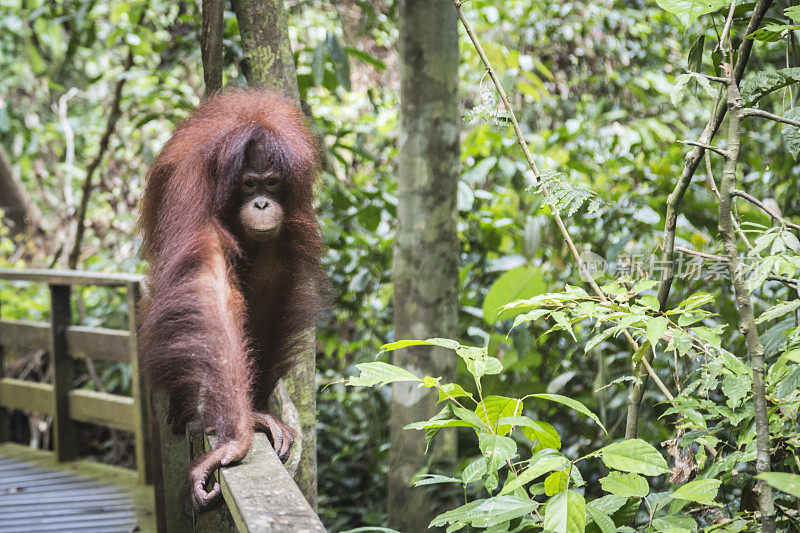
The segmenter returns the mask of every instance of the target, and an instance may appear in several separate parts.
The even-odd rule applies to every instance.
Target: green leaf
[[[702,70],[702,58],[704,46],[705,35],[700,35],[693,43],[688,54],[688,68],[690,71],[699,72]]]
[[[438,402],[448,399],[453,398],[464,397],[468,397],[472,400],[472,395],[464,390],[460,385],[451,383],[441,385],[441,389],[439,391],[439,397]]]
[[[721,481],[716,479],[697,479],[681,486],[670,495],[670,498],[690,501],[704,505],[715,506],[720,506],[714,500],[717,494]]]
[[[499,321],[508,319],[520,314],[521,310],[517,309],[500,309],[505,305],[517,300],[528,299],[545,292],[546,288],[545,280],[540,268],[536,266],[521,266],[506,272],[493,283],[484,300],[483,307],[484,321],[491,326]]]
[[[784,355],[787,359],[795,362],[800,363],[800,349],[793,349],[791,350],[786,352]]]
[[[795,391],[800,387],[800,366],[794,368],[785,376],[780,380],[775,390],[775,396],[780,399],[784,398]]]
[[[701,327],[690,328],[699,338],[708,343],[712,346],[716,348],[720,348],[720,338],[718,334],[710,328],[705,326],[699,326]]]
[[[356,58],[371,65],[379,70],[386,70],[386,64],[382,61],[365,52],[352,47],[344,47],[344,50],[347,54]]]
[[[567,473],[562,471],[556,471],[551,474],[545,479],[544,484],[545,494],[548,496],[552,496],[566,490],[569,477]]]
[[[494,435],[487,433],[479,433],[479,447],[481,451],[490,463],[495,462],[498,464],[509,460],[515,456],[517,450],[516,443],[513,439],[506,437]]]
[[[490,521],[499,520],[499,522],[511,520],[532,512],[538,507],[538,503],[528,498],[522,498],[515,496],[507,495],[473,501],[462,506],[439,515],[432,520],[429,527],[440,527],[449,524],[461,523],[465,525],[471,523],[477,527],[486,527]]]
[[[591,501],[586,506],[586,512],[598,527],[602,533],[616,533],[616,527],[612,519],[607,514],[593,506]]]
[[[547,400],[563,404],[584,415],[592,419],[595,423],[601,427],[605,433],[608,433],[598,417],[581,403],[576,400],[565,396],[554,394],[533,394],[528,396],[530,397]]]
[[[510,425],[498,425],[498,419],[505,417],[515,417],[522,412],[522,400],[498,396],[487,396],[477,407],[475,412],[482,421],[487,422],[490,426],[494,428],[497,435],[505,435],[512,430]]]
[[[512,492],[546,473],[561,469],[566,468],[569,462],[566,458],[560,455],[550,455],[540,459],[531,459],[528,467],[524,470],[514,479],[506,483],[500,493],[501,495]]]
[[[655,317],[647,321],[646,330],[646,337],[650,342],[654,348],[658,343],[658,342],[664,334],[669,324],[669,320],[665,317],[661,316],[662,317]]]
[[[456,405],[452,405],[451,407],[455,415],[462,420],[470,424],[477,429],[483,430],[487,430],[487,423],[483,420],[474,412]]]
[[[333,65],[335,74],[339,85],[347,91],[351,91],[350,76],[350,68],[348,58],[344,51],[338,38],[335,34],[329,32],[326,41],[330,58]]]
[[[321,86],[325,72],[325,59],[327,56],[327,48],[325,42],[321,41],[314,49],[312,56],[312,62],[311,66],[312,70],[312,78],[315,86]]]
[[[421,381],[421,379],[404,369],[394,365],[382,362],[359,363],[355,367],[360,371],[360,375],[352,377],[346,380],[346,384],[350,386],[369,386],[382,385],[400,381]]]
[[[597,451],[608,468],[651,476],[659,475],[669,471],[667,463],[660,453],[650,444],[640,439],[630,439],[611,444]]]
[[[585,501],[581,495],[573,491],[564,491],[556,495],[549,500],[545,509],[544,524],[544,529],[556,533],[583,533],[585,529],[586,516]]]
[[[685,27],[689,26],[701,15],[713,12],[729,4],[728,0],[656,0],[656,3],[663,9],[678,16],[681,22]]]
[[[548,423],[532,419],[522,416],[514,416],[512,417],[505,417],[499,420],[498,424],[512,425],[521,427],[524,435],[528,440],[538,442],[533,451],[538,451],[542,449],[549,448],[557,450],[561,449],[561,443],[560,438],[556,430]]]
[[[487,465],[485,457],[482,456],[472,462],[461,472],[462,483],[466,485],[481,478],[486,471]]]
[[[456,341],[451,339],[435,338],[423,340],[401,340],[381,346],[381,351],[391,351],[403,348],[417,346],[438,346],[454,350],[457,350],[461,345]]]
[[[599,480],[602,487],[606,492],[627,498],[634,497],[644,498],[649,492],[649,486],[646,479],[635,473],[628,473],[612,472],[607,476]]]
[[[777,472],[770,472],[768,473],[763,473],[756,476],[757,478],[762,480],[773,487],[789,494],[797,498],[800,498],[800,475]]]
[[[759,316],[755,321],[758,324],[773,320],[795,311],[800,307],[800,300],[794,300],[787,302],[782,302],[770,308]],[[800,109],[800,108],[793,108],[796,109]]]
[[[430,420],[412,423],[405,426],[404,429],[413,430],[425,430],[426,444],[426,453],[431,440],[435,437],[439,430],[444,427],[473,427],[471,424],[462,420],[453,418],[455,415],[451,404],[446,404],[444,408],[435,415]]]
[[[447,476],[431,474],[420,474],[414,478],[413,482],[413,486],[416,487],[427,485],[446,483],[456,483],[460,484],[463,482],[459,479]]]
[[[697,532],[697,524],[693,518],[689,516],[666,515],[653,520],[653,525],[658,533],[693,533]],[[740,530],[734,529],[718,529],[708,528],[719,533],[732,533]]]
[[[605,340],[617,331],[612,327],[596,335],[589,340],[586,344],[584,348],[585,353],[587,353],[597,346],[601,342]]]
[[[749,376],[743,376],[727,375],[723,380],[721,384],[722,391],[728,399],[726,403],[731,409],[735,409],[746,396],[750,388],[751,380],[750,382]]]
[[[608,515],[612,515],[620,509],[627,503],[628,499],[615,495],[609,494],[594,500],[588,503],[586,507],[592,507]]]
[[[715,301],[712,294],[702,292],[698,292],[685,299],[678,305],[676,309],[670,312],[669,315],[679,311],[679,307],[685,310],[690,310]]]
[[[774,72],[760,71],[755,74],[745,79],[741,85],[741,93],[745,106],[750,106],[767,94],[774,91],[800,81],[800,67],[793,67],[791,68],[785,68]]]

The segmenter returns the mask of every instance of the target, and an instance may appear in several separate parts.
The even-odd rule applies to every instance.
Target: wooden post
[[[10,440],[10,411],[0,406],[0,442],[5,442]],[[4,348],[2,339],[0,339],[0,380],[5,376],[4,371]],[[0,319],[3,317],[0,313]]]
[[[174,435],[165,421],[166,417],[167,400],[161,395],[153,398],[154,434],[154,447],[158,460],[154,465],[156,470],[155,481],[157,523],[159,533],[189,533],[194,531],[193,513],[187,491],[187,473],[190,461],[190,450],[188,437]]]
[[[70,291],[70,285],[50,285],[51,309],[50,356],[53,378],[55,409],[53,420],[54,444],[57,461],[67,461],[74,460],[77,455],[76,431],[70,418],[69,405],[69,396],[74,379],[74,367],[68,350],[67,337],[67,329],[71,322]]]
[[[137,318],[137,306],[139,298],[139,282],[127,282],[127,296],[129,335],[129,349],[132,374],[132,392],[134,400],[135,447],[136,465],[140,483],[149,484],[153,483],[152,442],[151,428],[149,421],[149,407],[148,392],[141,374],[137,333],[138,329]]]

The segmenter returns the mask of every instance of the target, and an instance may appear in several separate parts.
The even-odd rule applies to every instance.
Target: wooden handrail
[[[237,532],[261,533],[285,531],[299,531],[312,533],[325,532],[323,524],[283,465],[264,434],[257,432],[250,451],[242,462],[219,470],[216,476],[222,490],[224,504],[215,512],[219,515],[230,515],[216,518],[215,522],[231,520]],[[212,448],[210,439],[206,438],[204,443],[207,450]],[[202,517],[198,524],[202,526]]]
[[[47,283],[51,290],[51,323],[8,319],[0,320],[0,363],[4,349],[35,348],[54,352],[55,383],[39,383],[3,377],[0,366],[0,431],[4,408],[32,410],[53,415],[57,422],[56,449],[58,458],[70,459],[74,456],[75,432],[70,429],[72,421],[82,421],[134,432],[136,439],[136,459],[141,481],[149,482],[151,472],[154,476],[159,531],[271,532],[290,531],[325,532],[323,524],[275,453],[265,434],[257,434],[251,450],[241,463],[220,469],[215,475],[222,488],[223,503],[213,511],[198,516],[192,513],[184,488],[189,457],[209,449],[211,442],[195,429],[194,437],[172,435],[165,423],[165,405],[163,397],[156,400],[155,442],[150,442],[148,396],[139,377],[137,340],[136,305],[142,276],[133,274],[111,274],[63,270],[22,270],[0,269],[0,280]],[[71,325],[69,313],[70,285],[88,285],[126,288],[129,313],[128,331]],[[71,389],[72,379],[65,379],[71,358],[82,357],[132,363],[134,377],[133,397]],[[280,409],[282,418],[299,432],[298,414],[281,384]],[[294,445],[288,466],[297,462],[302,444],[298,439]]]
[[[78,449],[73,421],[85,422],[134,432],[136,463],[141,483],[152,483],[152,460],[148,397],[140,378],[137,340],[136,308],[142,276],[137,274],[88,272],[72,270],[0,269],[0,280],[41,283],[50,286],[50,323],[21,320],[0,320],[0,364],[7,349],[41,349],[50,352],[53,380],[50,384],[25,381],[3,377],[0,365],[0,441],[8,437],[6,432],[8,409],[32,410],[53,415],[54,444],[57,460],[66,461],[76,458]],[[125,289],[128,307],[128,329],[121,330],[73,325],[71,316],[71,286],[85,285]],[[132,397],[85,390],[73,390],[73,358],[88,358],[132,364]]]
[[[145,276],[137,274],[91,272],[71,270],[27,269],[0,269],[0,280],[38,282],[53,285],[92,285],[97,286],[124,287],[131,283],[141,283]]]

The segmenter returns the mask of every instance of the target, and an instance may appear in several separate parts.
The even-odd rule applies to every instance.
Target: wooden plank
[[[190,460],[190,448],[188,438],[184,435],[176,436],[166,424],[167,400],[162,395],[158,395],[153,399],[154,453],[155,459],[154,467],[155,495],[158,530],[161,533],[191,533],[195,532],[192,508],[186,490],[186,477]]]
[[[130,397],[86,390],[72,390],[69,395],[69,415],[72,420],[96,424],[102,426],[129,431],[137,431],[134,413],[134,400]]]
[[[5,442],[10,440],[10,414],[8,409],[4,408],[0,400],[0,443]],[[3,340],[5,337],[0,327],[0,381],[5,375],[5,351],[3,345]]]
[[[69,355],[66,332],[71,320],[70,294],[71,290],[70,285],[50,285],[51,305],[50,355],[53,377],[55,408],[53,415],[54,445],[56,456],[59,461],[67,461],[74,460],[77,455],[77,433],[70,417],[69,398],[74,378],[74,371],[73,362]]]
[[[116,362],[130,362],[129,341],[129,331],[105,328],[81,326],[68,326],[67,331],[67,342],[70,355],[76,358],[83,358],[90,357],[94,359]],[[44,322],[40,322],[21,320],[0,320],[0,344],[9,351],[19,352],[24,349],[49,349],[50,325]]]
[[[89,272],[73,270],[25,269],[0,269],[0,280],[25,281],[47,283],[51,285],[86,285],[120,287],[132,282],[141,282],[144,276],[136,274]]]
[[[54,397],[54,390],[52,385],[10,378],[0,378],[0,404],[9,409],[18,409],[28,411],[32,411],[44,414],[52,414],[55,412]]]
[[[241,463],[220,469],[219,476],[223,496],[238,531],[254,533],[279,532],[285,531],[322,533],[326,531],[321,521],[277,456],[265,434],[256,433],[250,452]],[[210,450],[211,440],[206,444]]]
[[[41,450],[32,450],[29,446],[12,443],[0,444],[0,458],[12,457],[24,461],[31,462],[42,468],[49,470],[60,469],[77,475],[95,479],[114,488],[105,487],[81,492],[66,492],[60,497],[64,501],[78,501],[82,495],[85,500],[102,498],[102,495],[112,495],[122,490],[130,494],[136,511],[137,521],[140,533],[155,533],[156,529],[154,509],[153,487],[139,484],[136,472],[126,468],[104,464],[92,459],[82,459],[68,463],[57,463],[52,452]],[[16,499],[36,499],[37,493],[31,494],[27,496],[23,493],[3,495],[0,499],[5,504]]]
[[[139,298],[139,283],[130,282],[127,286],[128,323],[129,329],[126,336],[127,346],[127,358],[131,364],[134,407],[135,446],[136,462],[137,469],[141,483],[149,484],[153,482],[152,434],[149,419],[149,405],[148,392],[139,366],[137,309]]]

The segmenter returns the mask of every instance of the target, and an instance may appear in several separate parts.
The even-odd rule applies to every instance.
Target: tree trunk
[[[288,15],[281,0],[233,0],[233,4],[238,20],[244,56],[243,63],[244,73],[250,85],[277,90],[299,102],[299,95],[294,60],[288,33]]]
[[[436,336],[454,337],[457,333],[458,291],[457,186],[459,171],[459,131],[458,78],[459,53],[456,11],[449,0],[405,0],[400,3],[401,130],[399,142],[398,222],[393,265],[395,339],[423,339]],[[425,531],[433,515],[430,495],[422,488],[411,488],[411,479],[433,461],[453,459],[455,453],[455,434],[439,434],[425,458],[425,432],[403,430],[405,424],[429,418],[436,412],[435,397],[415,384],[395,383],[392,390],[390,467],[388,478],[388,519],[390,527],[403,531]],[[456,360],[451,351],[434,347],[417,347],[396,352],[394,363],[420,375],[440,376],[449,381],[455,378]]]
[[[244,72],[250,85],[274,89],[293,99],[300,105],[295,65],[288,32],[288,16],[281,0],[233,0],[234,10],[238,20],[244,54]],[[315,341],[314,330],[304,333],[302,353],[286,379],[286,387],[298,413],[302,434],[302,447],[300,459],[294,478],[309,503],[316,509],[317,491],[316,408],[316,386]]]
[[[41,229],[41,214],[27,193],[19,178],[14,172],[6,153],[0,145],[0,208],[3,212],[3,216],[9,223],[12,234],[18,234],[27,233],[32,235]]]

